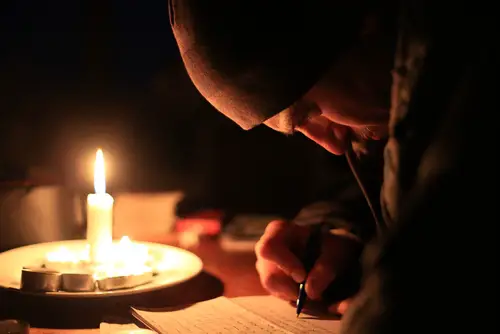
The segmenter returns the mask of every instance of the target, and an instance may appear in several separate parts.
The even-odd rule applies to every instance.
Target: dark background
[[[218,113],[198,94],[184,71],[169,25],[166,0],[67,0],[47,1],[27,0],[5,1],[1,1],[0,42],[0,176],[3,181],[27,177],[27,171],[34,168],[55,176],[56,182],[88,191],[92,190],[90,162],[98,146],[104,149],[108,172],[107,178],[109,191],[160,191],[178,189],[185,191],[187,196],[182,205],[193,210],[201,208],[222,208],[236,211],[292,214],[303,205],[321,196],[335,176],[328,173],[330,165],[337,163],[339,158],[331,156],[300,135],[286,137],[262,126],[247,133]]]

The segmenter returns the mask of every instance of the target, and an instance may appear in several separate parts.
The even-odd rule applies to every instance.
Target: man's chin
[[[361,141],[366,140],[379,140],[383,139],[388,136],[388,131],[385,125],[369,125],[360,127],[352,128],[352,137],[357,140]]]
[[[352,138],[350,143],[354,153],[359,157],[362,157],[368,155],[375,150],[373,148],[379,148],[384,146],[388,136],[377,138],[364,138],[362,139],[355,137]]]

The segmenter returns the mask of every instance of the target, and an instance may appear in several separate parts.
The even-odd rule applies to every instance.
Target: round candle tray
[[[197,275],[203,268],[202,260],[193,253],[176,247],[154,243],[140,242],[135,242],[144,245],[157,254],[162,254],[167,261],[161,270],[154,273],[150,272],[134,275],[101,278],[95,280],[92,274],[77,272],[60,272],[40,266],[43,261],[41,256],[55,251],[62,246],[73,252],[82,252],[87,245],[87,240],[71,240],[65,241],[35,244],[10,250],[0,254],[0,267],[2,271],[0,275],[0,287],[19,290],[21,293],[48,296],[74,298],[88,298],[106,296],[114,296],[138,294],[160,289],[179,284]]]

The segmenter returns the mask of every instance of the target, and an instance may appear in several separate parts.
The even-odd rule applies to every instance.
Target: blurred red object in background
[[[204,210],[177,219],[175,227],[176,232],[186,232],[196,230],[200,235],[213,236],[220,234],[222,225],[222,220],[224,215],[222,211],[216,210]]]

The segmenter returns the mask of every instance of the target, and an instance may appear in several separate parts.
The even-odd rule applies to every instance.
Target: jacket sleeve
[[[494,130],[492,111],[498,112],[491,69],[498,68],[498,58],[494,58],[493,48],[486,48],[478,43],[464,44],[458,41],[461,46],[459,58],[446,61],[437,61],[441,56],[429,56],[426,62],[436,62],[432,72],[439,75],[420,78],[419,89],[413,91],[413,100],[404,120],[394,123],[393,134],[386,148],[385,175],[382,200],[389,227],[388,233],[365,248],[365,275],[361,290],[343,318],[341,333],[348,334],[458,332],[490,333],[496,318],[494,308],[481,298],[492,296],[498,285],[493,263],[497,263],[494,238],[498,235],[495,219],[498,215],[495,191],[498,169],[495,155],[498,132]],[[459,31],[448,38],[465,38]],[[415,116],[418,110],[419,117],[404,123]]]
[[[335,177],[342,178],[343,181],[331,189],[325,200],[321,200],[313,203],[303,208],[295,218],[294,223],[301,225],[306,225],[322,223],[327,225],[331,229],[332,233],[343,235],[365,243],[373,237],[376,229],[374,218],[367,201],[357,181],[346,162],[342,174],[338,169],[331,172],[336,173]],[[380,149],[384,145],[378,144],[370,147],[370,154],[362,157],[354,162],[370,201],[374,208],[375,214],[379,216],[380,212],[379,197],[382,174],[382,167]]]

